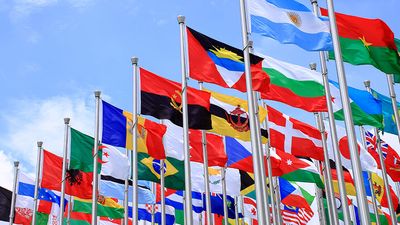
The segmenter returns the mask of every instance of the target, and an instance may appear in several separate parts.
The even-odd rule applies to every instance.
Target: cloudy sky
[[[148,0],[144,1],[132,0],[0,0],[0,101],[0,185],[11,189],[12,161],[20,160],[23,171],[32,173],[35,164],[37,139],[44,141],[44,147],[60,155],[63,137],[63,117],[71,117],[71,125],[89,134],[93,134],[94,112],[93,90],[101,90],[107,100],[120,107],[127,109],[131,109],[131,73],[130,56],[139,56],[140,65],[156,73],[174,80],[180,81],[179,38],[179,28],[175,17],[180,14],[187,16],[187,24],[202,32],[234,46],[241,47],[239,1],[225,0],[184,0],[164,1]],[[336,0],[336,11],[372,18],[382,18],[399,37],[400,27],[397,14],[400,4],[398,0],[358,0],[352,1]],[[304,66],[317,61],[317,54],[306,52],[294,46],[280,44],[273,40],[254,37],[256,50],[276,58]],[[356,67],[345,65],[349,84],[355,87],[363,88],[362,80],[371,79],[373,88],[387,94],[386,78],[381,72],[369,66]],[[270,103],[284,112],[314,124],[312,115],[290,108],[278,103]],[[336,80],[334,62],[329,62],[330,78]],[[242,93],[224,90],[225,93],[245,97]],[[211,89],[223,91],[212,85],[207,85]],[[304,4],[309,5],[309,0],[301,0]],[[190,85],[197,84],[191,80]]]

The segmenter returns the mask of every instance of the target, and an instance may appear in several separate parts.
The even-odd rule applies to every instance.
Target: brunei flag
[[[182,127],[183,122],[182,111],[181,84],[164,78],[154,74],[140,67],[141,91],[141,113],[144,115],[150,115],[159,119],[167,119],[177,125]],[[208,130],[212,128],[211,123],[211,115],[209,110],[210,106],[210,94],[206,92],[189,87],[187,88],[188,108],[189,128],[196,129]]]
[[[232,88],[243,92],[247,92],[245,76],[244,74],[245,68],[244,64],[243,51],[211,38],[188,27],[187,28],[188,49],[189,55],[189,73],[190,77],[197,80],[215,84],[228,88]],[[264,93],[268,92],[269,86],[269,77],[262,69],[262,64],[263,58],[251,54],[250,57],[253,90]]]
[[[213,126],[211,132],[216,133],[220,135],[233,137],[245,141],[250,141],[250,128],[247,101],[231,96],[220,94],[215,92],[209,91],[211,94],[211,104],[210,109],[212,116],[212,124]],[[267,113],[263,107],[259,107],[259,119],[261,123],[265,120]],[[267,130],[261,128],[261,132],[263,139],[264,144],[268,138]]]
[[[102,141],[103,143],[132,150],[132,132],[133,126],[132,113],[120,109],[102,100],[103,123],[102,134]],[[138,152],[146,153],[157,159],[165,159],[165,151],[162,143],[162,139],[166,131],[166,126],[138,116]]]

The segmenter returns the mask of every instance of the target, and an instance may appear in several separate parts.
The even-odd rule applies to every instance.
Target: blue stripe
[[[102,141],[103,143],[111,145],[118,147],[126,147],[126,126],[127,122],[126,118],[123,114],[123,110],[120,109],[102,100],[103,116]]]
[[[149,213],[146,209],[138,208],[138,219],[146,221],[151,222],[151,213]],[[175,222],[175,216],[170,214],[166,214],[166,224],[169,225],[173,225]],[[156,214],[155,212],[155,223],[161,224],[161,212],[157,212]],[[128,210],[129,217],[132,218],[132,207],[129,207]]]
[[[384,127],[384,131],[389,133],[397,135],[398,133],[395,121],[393,118],[394,118],[394,113],[392,105],[391,100],[390,98],[375,91],[376,90],[371,90],[374,97],[378,98],[382,103],[382,108]],[[397,102],[397,107],[400,108],[400,104],[398,103]]]
[[[282,178],[279,177],[279,183],[281,195],[281,196],[282,201],[284,199],[288,196],[292,194],[291,193],[295,191],[296,189],[291,183],[286,180]]]
[[[178,210],[184,210],[183,207],[183,202],[179,202],[175,201],[172,200],[167,197],[166,198],[166,205],[169,205],[173,207]],[[202,193],[198,192],[196,192],[192,191],[192,199],[202,200]],[[203,206],[192,205],[192,209],[197,213],[201,213],[203,210]],[[176,194],[183,197],[184,192],[180,190],[175,193]]]
[[[371,193],[371,191],[369,179],[368,172],[364,171],[362,172],[363,176],[364,182],[366,193],[367,196],[372,196]]]
[[[296,1],[292,0],[265,0],[268,2],[280,8],[285,9],[298,11],[311,12],[311,10],[309,9],[304,5]]]
[[[228,167],[233,164],[239,162],[239,161],[251,156],[251,153],[235,139],[230,137],[225,136],[226,152],[226,154],[228,158],[227,165]]]
[[[39,188],[38,193],[38,198],[39,200],[43,200],[55,203],[60,204],[60,197],[50,190],[45,188]],[[18,187],[18,195],[26,196],[34,198],[34,193],[35,187],[34,185],[21,182],[19,182]]]
[[[281,43],[286,44],[294,44],[308,51],[328,51],[333,49],[331,34],[326,32],[322,32],[313,34],[303,32],[296,27],[292,24],[282,23],[275,23],[263,17],[251,15],[251,20],[252,32],[268,37],[275,39]]]
[[[102,180],[100,182],[100,193],[103,195],[110,197],[116,198],[122,200],[124,200],[124,195],[125,185],[110,181]],[[155,197],[150,190],[139,187],[138,190],[138,203],[141,204],[154,204],[155,202]],[[132,193],[133,191],[132,186],[129,186],[128,193],[128,197],[129,201],[132,201]],[[139,185],[142,186],[140,183],[139,181]]]
[[[231,60],[231,59],[224,58],[220,58],[213,53],[209,51],[207,52],[209,56],[215,64],[225,68],[228,70],[233,71],[237,71],[244,72],[244,63]]]

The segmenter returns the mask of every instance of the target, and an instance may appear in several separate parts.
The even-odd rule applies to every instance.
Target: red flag
[[[208,166],[217,166],[224,167],[228,159],[224,149],[223,137],[211,133],[207,133],[206,136],[207,144]],[[202,163],[204,162],[203,158],[202,139],[202,132],[198,130],[190,130],[190,136],[189,134],[190,141],[190,145],[191,149],[190,151],[191,157],[191,161]]]

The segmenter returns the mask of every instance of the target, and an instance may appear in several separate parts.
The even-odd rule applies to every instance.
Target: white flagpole
[[[343,63],[340,44],[336,21],[336,19],[334,7],[333,0],[327,0],[327,4],[329,15],[330,25],[336,62],[336,66],[337,70],[338,80],[340,88],[340,92],[345,120],[345,125],[347,133],[348,139],[353,172],[355,184],[357,198],[359,210],[360,214],[361,224],[370,224],[369,211],[367,204],[366,193],[362,175],[362,172],[360,160],[358,153],[358,145],[356,139],[353,121],[352,112],[349,101],[347,83]]]
[[[186,33],[185,16],[178,16],[178,22],[180,27],[181,59],[182,86],[182,103],[183,125],[183,138],[185,175],[185,220],[187,221],[187,225],[193,225],[192,202],[191,183],[190,160],[189,136],[188,113],[187,85],[188,76],[187,76],[186,53]]]
[[[279,224],[283,224],[283,220],[281,210],[281,197],[280,192],[279,181],[278,177],[275,177],[275,182],[274,182],[276,186],[275,185],[275,189],[276,195],[275,194],[276,199],[276,203],[277,207],[276,206],[278,218],[279,220]]]
[[[160,169],[161,167],[160,174],[160,188],[161,206],[161,225],[166,225],[166,221],[165,200],[165,169],[164,171],[165,164],[164,160],[160,160]]]
[[[14,219],[15,206],[17,191],[18,184],[19,166],[19,161],[14,161],[14,174],[13,187],[11,203],[10,212],[9,221],[9,225],[13,225]]]
[[[221,168],[222,188],[223,196],[224,218],[224,224],[229,224],[228,221],[228,207],[227,203],[226,182],[226,167],[222,167],[224,168]]]
[[[239,225],[239,215],[238,208],[239,210],[238,203],[238,196],[235,196],[234,198],[235,204],[234,202],[235,210],[235,225]]]
[[[155,208],[156,204],[152,204],[151,209],[151,224],[154,225],[155,225]]]
[[[132,194],[132,219],[133,225],[138,225],[138,170],[137,163],[138,165],[137,150],[137,138],[138,134],[137,131],[137,127],[138,119],[137,121],[138,111],[138,82],[139,78],[138,65],[138,57],[132,57],[131,60],[133,71],[132,83],[133,87],[133,100],[132,121],[133,125],[132,126],[132,144],[133,148],[131,154],[131,158],[132,166],[131,164],[132,184],[133,189]]]
[[[377,128],[375,127],[374,129],[374,133],[376,137],[376,141],[379,159],[380,161],[382,173],[382,177],[383,177],[386,195],[388,202],[389,210],[392,223],[392,224],[396,224],[397,223],[396,214],[391,196],[389,182],[384,159],[381,145],[381,141],[379,133]],[[364,81],[364,84],[367,90],[367,91],[371,93],[370,81],[366,80],[368,81]]]
[[[325,210],[324,206],[323,201],[322,189],[318,188],[315,184],[316,192],[316,197],[318,200],[318,202],[317,202],[319,214],[320,224],[326,224],[326,217]],[[320,167],[321,169],[319,161],[314,160],[314,162],[317,168],[319,173],[321,174]],[[328,209],[328,213],[330,217],[330,213]]]
[[[65,129],[64,130],[64,137],[63,156],[62,174],[61,187],[60,205],[59,224],[60,225],[62,225],[63,224],[65,200],[65,184],[66,180],[67,160],[67,155],[69,139],[68,136],[69,130],[69,126],[70,118],[64,118]]]
[[[398,133],[399,143],[400,141],[400,120],[399,113],[397,105],[396,95],[394,87],[394,84],[393,75],[389,74],[387,74],[387,81],[389,90],[389,94],[391,99],[396,125],[396,126]]]
[[[257,124],[255,107],[254,105],[255,101],[253,93],[251,74],[250,65],[250,61],[249,48],[251,47],[248,38],[247,20],[246,22],[247,15],[245,7],[245,0],[240,0],[241,17],[242,37],[245,72],[247,95],[247,99],[249,111],[249,119],[251,132],[251,142],[253,163],[255,180],[255,187],[257,202],[257,215],[259,224],[269,224],[270,221],[267,221],[265,215],[265,211],[264,209],[266,204],[264,201],[264,194],[262,190],[263,183],[262,182],[261,176],[264,176],[261,171],[259,156],[262,152],[259,146],[261,146],[260,139],[257,137],[260,137],[260,130],[256,130]]]
[[[96,91],[94,92],[95,96],[96,103],[95,124],[94,144],[93,153],[93,173],[92,204],[92,224],[97,224],[97,201],[98,187],[99,189],[98,182],[98,158],[99,142],[100,110],[101,91]]]
[[[70,225],[71,221],[70,220],[72,209],[72,197],[70,194],[69,199],[68,205],[67,220],[67,225]]]
[[[42,151],[43,151],[42,147],[43,143],[42,141],[38,141],[37,143],[38,151],[37,157],[36,176],[35,184],[34,197],[34,205],[32,219],[32,224],[35,225],[36,223],[36,214],[38,207],[38,196],[40,175],[42,167],[41,163],[42,159]]]
[[[206,131],[202,130],[202,140],[203,160],[204,178],[205,190],[206,210],[207,225],[213,225],[213,222],[211,212],[211,202],[209,181],[208,162],[207,144],[206,135]],[[203,91],[203,82],[199,81],[199,89]]]
[[[243,217],[240,225],[245,225],[245,219],[244,214],[245,216],[244,209],[244,198],[243,196],[239,196],[240,198],[239,197],[240,201],[240,205],[241,211],[243,215]],[[272,195],[271,197],[273,197]]]
[[[128,225],[129,219],[128,211],[129,205],[129,176],[128,174],[128,178],[125,179],[124,188],[124,203],[123,201],[124,207],[124,216],[123,225]],[[129,160],[129,151],[131,150],[126,149],[126,156]]]

